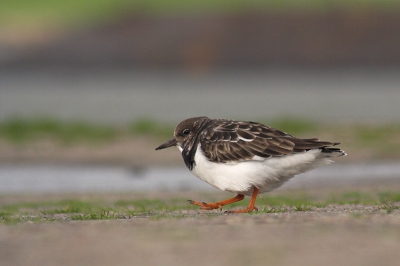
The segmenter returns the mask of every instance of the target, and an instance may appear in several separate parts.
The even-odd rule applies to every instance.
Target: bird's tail
[[[335,157],[346,156],[347,154],[346,152],[338,148],[330,147],[325,147],[321,148],[321,155],[325,157]],[[333,145],[337,145],[341,143],[336,143]]]

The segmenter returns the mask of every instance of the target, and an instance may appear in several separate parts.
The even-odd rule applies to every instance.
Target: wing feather
[[[251,122],[243,122],[219,119],[212,122],[204,131],[200,136],[201,148],[208,159],[215,162],[241,161],[251,159],[255,156],[266,158],[274,156],[282,156],[294,153],[301,153],[311,149],[323,148],[336,145],[337,143],[322,141],[316,138],[300,139],[279,130],[259,123]]]

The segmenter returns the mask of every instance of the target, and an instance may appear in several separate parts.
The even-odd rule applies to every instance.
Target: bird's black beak
[[[175,146],[177,145],[177,141],[173,138],[171,139],[166,142],[162,144],[154,150],[157,150],[164,149],[170,147]]]

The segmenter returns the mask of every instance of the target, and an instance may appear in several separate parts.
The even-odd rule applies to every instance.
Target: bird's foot
[[[244,195],[240,194],[238,194],[238,195],[232,198],[225,200],[213,203],[199,202],[191,200],[189,200],[189,203],[195,205],[200,206],[202,210],[209,210],[218,209],[222,210],[222,207],[225,205],[240,201],[244,199]]]
[[[209,210],[218,209],[222,210],[222,206],[224,205],[217,203],[213,203],[199,202],[191,200],[188,200],[190,204],[191,204],[199,206],[203,210]]]
[[[253,207],[247,207],[246,209],[242,209],[236,210],[225,211],[225,213],[229,214],[240,213],[249,213],[253,211],[258,211],[258,208],[255,206],[251,206]]]

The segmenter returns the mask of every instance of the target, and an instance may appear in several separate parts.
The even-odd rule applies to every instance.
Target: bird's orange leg
[[[246,213],[254,211],[252,210],[258,211],[258,208],[254,206],[259,190],[258,188],[254,187],[253,193],[249,204],[247,208],[245,209],[234,210],[230,211],[226,211],[226,213]]]
[[[212,203],[201,202],[197,202],[192,200],[189,200],[189,203],[195,205],[199,206],[204,210],[208,210],[219,209],[221,210],[223,206],[229,204],[240,201],[244,199],[244,195],[240,194],[238,194],[238,195],[233,198],[232,198],[218,202]]]
[[[240,201],[244,199],[244,195],[240,194],[239,193],[236,197],[222,201],[213,203],[199,202],[194,201],[189,199],[189,203],[195,205],[199,206],[204,210],[222,209],[223,206],[229,204]],[[253,193],[249,204],[247,208],[245,209],[234,210],[232,211],[227,211],[227,213],[243,213],[252,212],[253,210],[258,211],[258,209],[255,205],[255,203],[259,190],[259,189],[254,187]]]

